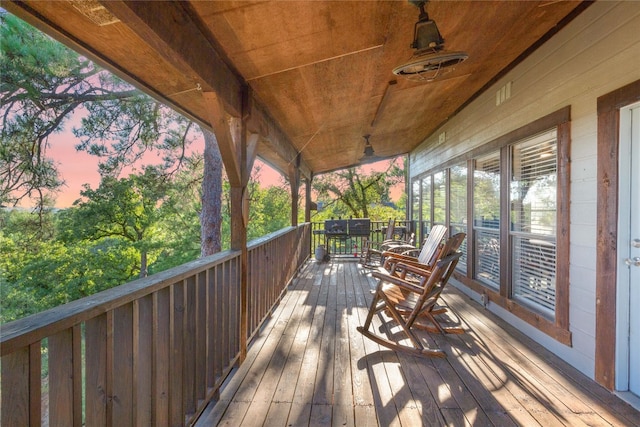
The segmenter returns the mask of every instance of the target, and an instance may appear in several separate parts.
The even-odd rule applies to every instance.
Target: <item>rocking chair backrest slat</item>
[[[447,227],[443,225],[435,225],[432,229],[424,243],[424,244],[418,257],[418,262],[424,264],[431,265],[437,253],[441,243],[447,231]]]
[[[387,229],[384,241],[392,240],[394,236],[395,228],[395,219],[389,219],[388,226],[387,224]]]

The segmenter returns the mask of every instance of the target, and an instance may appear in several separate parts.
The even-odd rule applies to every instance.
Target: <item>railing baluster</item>
[[[184,284],[182,281],[172,285],[170,317],[170,337],[169,346],[171,350],[170,359],[170,373],[169,378],[170,384],[169,403],[170,408],[169,413],[170,421],[170,425],[182,425],[184,421],[183,394],[183,361],[184,313],[185,309],[184,292]]]
[[[86,425],[102,426],[107,424],[106,411],[107,402],[106,387],[107,318],[106,313],[85,322],[85,367],[86,377],[85,381],[86,405]]]
[[[216,344],[216,340],[217,332],[215,320],[216,312],[216,268],[211,268],[207,270],[207,317],[206,321],[207,335],[207,365],[206,376],[207,380],[206,384],[208,393],[210,388],[214,388],[215,386],[218,370],[217,349],[219,348]]]
[[[36,417],[36,414],[30,414],[30,357],[29,346],[2,357],[1,363],[2,377],[1,385],[2,399],[2,411],[1,424],[7,426],[20,426],[35,425],[30,417]]]
[[[195,391],[196,399],[203,400],[207,397],[207,365],[206,361],[207,351],[207,335],[208,331],[207,318],[207,271],[197,274],[196,287],[196,318],[195,327],[196,345],[195,376]]]
[[[28,346],[29,348],[29,398],[30,402],[29,406],[30,416],[30,427],[40,427],[42,424],[42,346],[40,340]],[[1,419],[0,424],[2,424]]]
[[[116,426],[126,426],[133,425],[133,348],[133,303],[129,303],[113,310],[113,371],[111,372],[113,388],[112,397],[112,423]]]
[[[70,426],[74,425],[74,417],[73,405],[74,401],[73,386],[73,344],[72,329],[66,329],[48,338],[48,345],[49,369],[49,425],[53,427],[58,426]]]
[[[152,388],[152,369],[153,335],[153,298],[151,294],[134,301],[134,307],[133,331],[133,383],[135,388],[134,397],[134,408],[136,425],[141,426],[151,425],[151,418],[152,406],[151,402]]]
[[[166,344],[170,343],[170,313],[171,309],[170,300],[170,293],[172,289],[169,287],[160,290],[154,294],[153,321],[153,334],[152,383],[153,396],[152,401],[152,425],[164,426],[169,424],[169,405],[170,385],[169,381],[170,369],[170,346]]]

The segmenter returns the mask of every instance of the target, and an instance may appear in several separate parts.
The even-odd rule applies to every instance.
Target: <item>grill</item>
[[[337,219],[339,220],[325,220],[325,236],[348,236],[348,220]]]
[[[324,226],[326,236],[369,236],[371,228],[371,223],[369,218],[358,218],[346,220],[341,219],[335,220],[326,220]]]
[[[348,234],[352,236],[369,236],[371,228],[371,223],[369,218],[358,218],[356,219],[350,219],[348,222]]]

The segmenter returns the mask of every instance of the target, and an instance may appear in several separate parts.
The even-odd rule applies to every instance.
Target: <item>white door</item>
[[[620,310],[618,319],[620,327],[618,337],[622,342],[618,348],[622,351],[621,358],[617,360],[623,363],[620,367],[617,388],[621,390],[628,390],[640,397],[640,257],[640,105],[636,104],[620,111],[620,175],[619,213],[620,217],[619,226],[619,290],[618,294],[619,298]]]

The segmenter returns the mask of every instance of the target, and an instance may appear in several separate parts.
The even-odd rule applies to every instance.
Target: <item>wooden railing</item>
[[[1,378],[1,425],[6,426],[40,426],[44,418],[52,426],[106,425],[110,426],[185,425],[192,422],[211,399],[216,396],[222,383],[239,358],[242,340],[253,336],[279,299],[288,284],[310,253],[310,223],[287,228],[248,244],[247,312],[249,328],[245,338],[241,332],[240,251],[228,251],[198,260],[2,326],[0,330]]]
[[[384,239],[384,233],[381,231],[387,226],[388,221],[377,221],[371,221],[371,230],[369,236],[348,236],[338,239],[332,239],[329,243],[325,238],[324,221],[312,222],[312,240],[311,245],[312,253],[315,253],[315,248],[319,245],[326,245],[331,254],[336,255],[350,257],[357,257],[362,250],[365,240],[370,240],[378,243]],[[403,228],[409,232],[415,232],[415,225],[414,221],[408,220],[396,220],[395,225]]]

